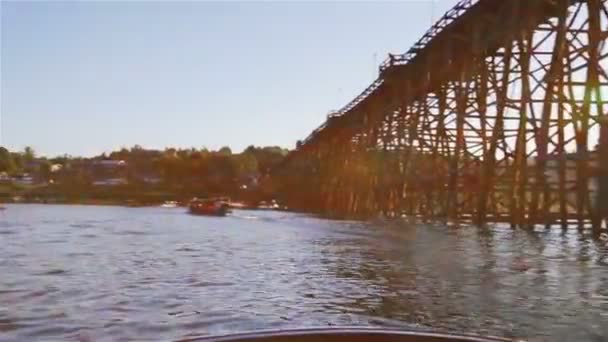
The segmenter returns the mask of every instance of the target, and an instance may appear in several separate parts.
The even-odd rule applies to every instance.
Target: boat
[[[189,212],[196,215],[219,216],[224,216],[230,211],[230,207],[229,202],[225,199],[219,198],[203,199],[199,199],[195,198],[189,202]]]
[[[334,328],[330,329],[310,329],[296,330],[266,331],[219,336],[208,336],[178,340],[184,342],[206,342],[210,341],[223,342],[284,342],[288,341],[297,342],[310,342],[314,341],[333,342],[350,342],[367,341],[390,342],[486,342],[512,341],[509,339],[494,337],[483,337],[471,335],[458,335],[430,332],[374,328]]]
[[[178,206],[178,205],[177,201],[165,201],[162,205],[161,203],[161,207],[166,208],[174,208]]]

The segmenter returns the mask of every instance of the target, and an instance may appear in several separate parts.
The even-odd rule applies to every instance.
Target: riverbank
[[[27,200],[23,199],[16,199],[18,200],[0,201],[0,207],[4,204],[38,204],[61,205],[79,205],[102,206],[112,206],[135,207],[156,207],[161,206],[168,201],[152,202],[139,202],[131,200],[121,200],[117,199],[111,200],[85,199],[72,200],[44,199],[31,199]],[[250,210],[265,210],[288,211],[286,207],[272,208],[263,206],[259,206],[236,201],[228,203],[231,209]],[[187,207],[190,200],[184,200],[182,201],[177,201],[177,207]]]
[[[10,203],[15,204],[50,204],[73,205],[86,205],[109,206],[157,206],[162,204],[166,201],[142,201],[126,199],[106,199],[84,198],[33,198],[16,196],[12,198],[3,198],[0,202],[4,204]]]
[[[168,201],[176,202],[182,206],[186,206],[192,198],[226,197],[231,199],[233,208],[242,209],[266,209],[259,206],[264,206],[263,196],[252,191],[244,192],[236,191],[225,193],[198,191],[182,187],[144,186],[132,185],[110,186],[80,186],[55,184],[36,186],[0,186],[0,203],[22,203],[55,204],[96,205],[111,205],[137,207],[142,206],[158,206]]]
[[[153,203],[141,203],[125,201],[117,200],[96,200],[92,199],[78,200],[52,200],[54,199],[46,200],[38,199],[28,200],[16,199],[18,200],[0,201],[0,205],[3,204],[38,204],[61,205],[80,205],[103,206],[140,206],[144,207],[147,206],[151,207],[160,205],[165,202]]]

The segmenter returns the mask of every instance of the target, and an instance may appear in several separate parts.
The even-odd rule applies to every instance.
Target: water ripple
[[[296,328],[311,326],[365,325],[433,329],[558,341],[602,339],[608,335],[605,323],[608,310],[608,243],[579,233],[544,230],[519,231],[500,226],[485,229],[445,227],[437,224],[417,225],[394,221],[381,221],[369,223],[331,221],[303,215],[269,212],[236,211],[234,217],[220,218],[198,217],[160,208],[129,208],[82,206],[40,206],[12,205],[0,221],[0,240],[7,241],[0,250],[0,312],[0,333],[9,340],[167,340],[261,329]]]
[[[51,275],[56,276],[54,275],[60,276],[58,275],[63,275],[69,271],[62,269],[58,268],[56,269],[52,269],[41,272],[35,273],[32,274],[37,275]]]

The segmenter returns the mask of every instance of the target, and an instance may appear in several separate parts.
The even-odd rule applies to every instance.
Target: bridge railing
[[[382,85],[383,81],[383,79],[379,77],[359,95],[345,106],[341,108],[338,112],[342,115],[354,108],[356,106]]]
[[[331,112],[327,119],[341,116],[347,113],[368,97],[383,84],[382,72],[394,65],[402,65],[406,64],[414,58],[420,50],[421,50],[436,36],[474,5],[483,0],[462,0],[439,19],[423,36],[413,47],[403,54],[389,54],[389,56],[379,67],[380,73],[379,77],[361,93],[351,101],[339,110]],[[319,132],[326,128],[328,124],[327,120],[312,132],[303,140],[303,144],[310,142]]]
[[[343,115],[349,111],[366,98],[377,89],[380,87],[383,82],[382,78],[378,78],[368,87],[360,94],[356,98],[350,102],[345,106],[339,110],[330,112],[327,117],[328,119],[320,126],[312,132],[307,138],[303,140],[303,143],[306,143],[313,139],[315,135],[327,126],[329,119],[339,117]]]
[[[417,42],[406,52],[402,54],[389,54],[389,56],[380,66],[380,73],[381,73],[392,66],[397,65],[404,65],[410,62],[417,54],[421,50],[434,38],[448,26],[461,16],[465,12],[481,0],[461,0],[460,2],[447,12],[425,33],[421,39]]]

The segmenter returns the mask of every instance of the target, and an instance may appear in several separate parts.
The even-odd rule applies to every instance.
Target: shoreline
[[[123,200],[93,200],[71,201],[50,200],[45,201],[41,200],[38,201],[34,200],[20,200],[18,201],[0,201],[0,207],[12,204],[31,204],[54,205],[70,205],[93,206],[108,206],[127,207],[136,208],[157,207],[161,207],[165,202],[144,203],[138,202],[131,202]],[[245,204],[242,202],[233,202],[229,205],[231,209],[264,211],[291,211],[284,208],[270,208],[258,207]],[[187,208],[189,204],[182,202],[178,202],[177,206],[173,208]]]

